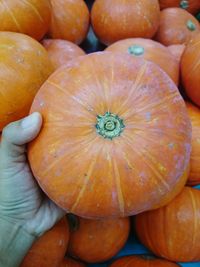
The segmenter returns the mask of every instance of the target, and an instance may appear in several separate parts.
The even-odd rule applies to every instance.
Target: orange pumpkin
[[[56,224],[52,229],[48,231],[35,242],[25,257],[20,267],[60,267],[60,265],[63,259],[66,252],[69,239],[69,227],[66,218],[64,218]]]
[[[59,267],[85,267],[85,266],[84,264],[74,260],[74,259],[68,257],[64,259]]]
[[[186,47],[184,44],[178,45],[178,44],[176,45],[172,45],[168,46],[168,48],[170,52],[174,57],[179,64],[180,66],[181,58]]]
[[[54,39],[63,39],[79,44],[86,38],[89,27],[89,11],[86,4],[83,0],[50,0],[52,7],[52,16],[50,30],[49,32],[51,37]]]
[[[185,10],[184,10],[180,8],[168,8],[161,11],[160,24],[159,28],[156,34],[155,39],[162,44],[167,46],[175,44],[187,44],[196,34],[200,32],[200,26],[198,21],[195,17]]]
[[[36,92],[52,72],[52,68],[46,51],[38,42],[28,36],[19,33],[5,32],[0,32],[0,57],[1,61],[0,68],[0,132],[5,125],[12,121],[17,120],[27,115]]]
[[[181,65],[182,81],[186,92],[188,96],[193,102],[199,106],[200,106],[200,86],[199,88],[200,80],[200,59],[199,61],[200,55],[200,34],[198,34],[187,46],[183,54],[181,61]]]
[[[23,33],[28,35],[38,40],[42,39],[42,38],[48,30],[50,24],[51,14],[51,8],[49,0],[9,0],[3,1],[0,1],[0,31],[7,31]]]
[[[191,125],[183,99],[173,81],[159,68],[153,63],[121,53],[100,52],[77,58],[56,71],[41,88],[34,101],[30,112],[40,111],[44,119],[43,128],[39,135],[29,146],[29,159],[34,175],[45,192],[60,206],[67,211],[86,218],[122,217],[131,215],[163,205],[179,193],[186,181],[186,176],[181,177],[189,162],[191,146]]]
[[[163,259],[159,259],[152,256],[144,255],[135,255],[133,256],[127,256],[120,258],[111,264],[110,267],[149,267],[177,267],[180,266],[175,263],[170,262]]]
[[[153,37],[157,30],[159,25],[160,10],[158,0],[138,0],[134,1],[128,0],[129,1],[119,0],[110,1],[104,0],[96,0],[93,5],[92,9],[91,14],[92,25],[95,33],[102,43],[108,45],[119,40],[127,38],[136,37],[140,37],[149,38]]]
[[[189,175],[188,184],[193,185],[195,185],[200,184],[200,109],[196,107],[188,102],[186,102],[189,115],[191,120],[192,126],[192,149],[190,163],[190,171]]]
[[[193,14],[196,14],[199,10],[200,12],[200,1],[198,0],[159,0],[161,9],[162,9],[170,7],[179,7],[184,9]]]
[[[143,58],[147,60],[149,60],[155,63],[163,69],[171,78],[176,84],[178,84],[179,78],[179,65],[165,46],[164,46],[159,43],[149,39],[135,38],[129,38],[131,39],[122,40],[115,43],[111,45],[106,49],[107,51],[116,52],[123,52],[131,54],[133,56]],[[168,62],[168,64],[165,63]]]
[[[199,243],[200,235],[200,191],[196,189],[188,187],[185,187],[183,191],[167,205],[159,209],[152,211],[150,211],[137,215],[135,223],[137,234],[142,243],[150,249],[156,255],[167,259],[173,261],[187,262],[198,261],[200,260],[200,241]]]
[[[129,218],[124,218],[95,220],[91,220],[75,217],[72,214],[73,218],[70,219],[73,220],[72,225],[68,250],[69,254],[84,261],[89,263],[93,263],[102,262],[111,258],[120,251],[127,241],[130,229],[130,223]]]
[[[53,65],[55,70],[65,64],[72,59],[79,56],[85,55],[85,53],[80,47],[73,43],[65,40],[50,39],[46,39],[42,41],[42,45],[44,46],[47,51],[52,64],[52,67]]]

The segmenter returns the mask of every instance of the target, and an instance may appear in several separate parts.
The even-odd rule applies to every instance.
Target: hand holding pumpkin
[[[17,226],[24,231],[28,235],[36,237],[39,236],[52,227],[58,219],[62,218],[63,211],[48,199],[43,196],[33,177],[26,159],[26,148],[25,144],[34,139],[39,132],[42,124],[42,119],[40,113],[34,113],[22,120],[12,123],[5,127],[2,134],[2,138],[0,146],[0,221],[10,224],[14,228]],[[5,239],[4,235],[8,235],[8,232],[2,232],[3,225],[1,225],[1,240]],[[0,251],[3,251],[3,242],[0,242]],[[10,265],[14,267],[18,265]],[[14,239],[15,237],[14,232],[13,237]],[[9,240],[12,244],[12,240]]]

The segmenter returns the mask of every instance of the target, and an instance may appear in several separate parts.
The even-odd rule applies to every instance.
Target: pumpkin
[[[82,218],[74,217],[72,214],[70,217],[72,221],[71,226],[70,239],[69,243],[68,252],[71,256],[82,260],[89,263],[93,263],[102,262],[111,258],[120,251],[127,241],[130,229],[130,223],[129,218],[104,219],[98,220],[90,220]]]
[[[86,4],[83,0],[50,0],[52,7],[52,16],[50,28],[49,32],[50,36],[54,39],[64,39],[70,41],[74,43],[79,44],[86,38],[89,27],[89,11]]]
[[[66,218],[64,218],[58,222],[53,228],[48,231],[37,240],[32,246],[25,257],[20,267],[60,267],[60,265],[63,259],[66,252],[69,239],[69,227]]]
[[[134,3],[130,0],[126,1],[122,0],[109,0],[111,1],[103,0],[96,0],[93,5],[91,13],[91,19],[93,28],[95,33],[102,43],[108,45],[119,40],[134,37],[139,37],[150,38],[154,36],[158,28],[159,24],[160,11],[159,6],[158,0],[138,0],[134,1]]]
[[[200,32],[200,26],[198,20],[188,12],[187,11],[180,8],[168,8],[161,11],[160,24],[159,28],[156,34],[155,39],[162,44],[167,46],[175,44],[187,44],[196,34]]]
[[[149,39],[135,38],[129,38],[131,39],[121,40],[109,46],[106,50],[112,52],[123,52],[131,54],[133,56],[143,58],[147,60],[149,60],[155,63],[163,69],[170,77],[176,84],[178,84],[179,78],[179,64],[177,64],[177,62],[171,54],[166,47],[160,44],[159,43]],[[165,63],[168,62],[168,64]]]
[[[125,217],[131,215],[163,205],[181,191],[187,177],[183,174],[189,164],[191,145],[191,125],[183,99],[173,81],[159,68],[153,63],[121,53],[99,52],[74,59],[51,75],[41,88],[34,100],[31,110],[41,112],[44,120],[43,128],[38,137],[29,145],[28,154],[32,170],[40,185],[50,198],[67,211],[86,218]]]
[[[200,64],[199,60],[200,54],[200,32],[198,35],[193,38],[187,46],[183,54],[181,61],[181,70],[182,82],[184,86],[186,92],[188,96],[196,105],[200,106],[200,86],[199,88],[200,80]]]
[[[65,64],[70,60],[76,57],[80,56],[85,55],[85,53],[80,47],[73,43],[65,40],[49,39],[44,39],[42,42],[42,44],[45,48],[47,51],[52,64],[53,67],[54,65],[54,69],[56,69]]]
[[[200,1],[198,0],[159,0],[161,9],[162,9],[170,7],[179,7],[184,9],[193,14],[196,14],[199,10],[200,12]]]
[[[71,258],[67,257],[68,258],[65,258],[62,262],[59,267],[84,267],[86,266],[82,263],[75,260]]]
[[[159,209],[143,213],[136,216],[135,225],[137,234],[142,243],[156,255],[172,261],[188,262],[199,261],[200,259],[200,241],[199,243],[200,235],[200,191],[196,189],[188,187],[185,187],[181,193],[167,205]]]
[[[181,61],[181,70],[182,82],[187,95],[193,102],[199,106],[200,106],[200,86],[199,88],[200,80],[200,60],[199,62],[200,54],[200,34],[197,35],[197,36],[193,38],[189,44],[187,46],[183,54]]]
[[[135,255],[133,256],[125,256],[121,258],[118,259],[111,264],[110,267],[149,267],[178,267],[179,265],[175,263],[170,262],[163,259],[159,259],[152,256],[144,255]]]
[[[186,103],[188,112],[191,120],[192,126],[192,149],[190,163],[190,169],[188,181],[188,184],[193,185],[195,185],[200,184],[200,109],[191,104],[191,103],[188,102]]]
[[[42,38],[48,30],[50,24],[51,14],[51,8],[49,0],[9,0],[3,1],[0,1],[0,20],[1,22],[0,27],[0,31],[6,31],[23,33],[28,35],[38,40],[42,39]]]
[[[0,132],[6,124],[19,119],[27,115],[36,92],[52,72],[52,68],[46,51],[37,41],[26,35],[18,33],[6,32],[0,32],[0,57],[1,61],[0,68]]]

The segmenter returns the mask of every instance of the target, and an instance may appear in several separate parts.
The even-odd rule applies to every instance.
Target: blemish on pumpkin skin
[[[200,143],[200,138],[197,138],[196,140],[199,145]]]
[[[151,112],[146,112],[145,115],[147,123],[148,122],[151,120]]]

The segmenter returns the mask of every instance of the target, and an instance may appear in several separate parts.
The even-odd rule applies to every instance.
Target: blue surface
[[[141,254],[151,254],[151,252],[142,245],[136,238],[134,233],[131,233],[128,241],[124,248],[111,260],[107,262],[98,264],[90,264],[86,266],[95,267],[108,267],[113,260],[122,256],[128,255]],[[200,262],[195,262],[197,263],[179,263],[180,266],[187,267],[200,267]],[[194,187],[200,189],[200,185]]]

